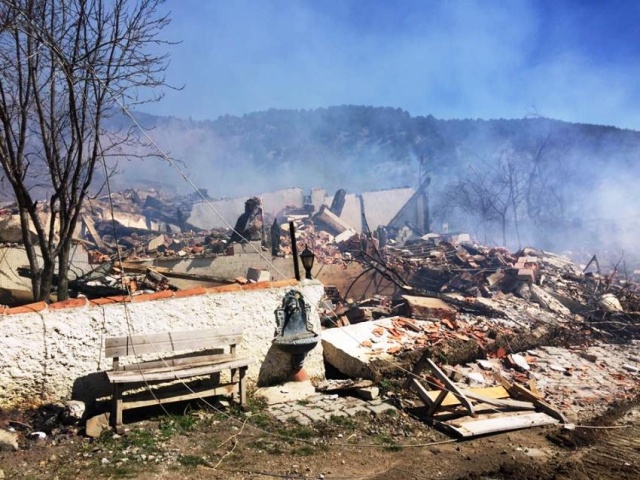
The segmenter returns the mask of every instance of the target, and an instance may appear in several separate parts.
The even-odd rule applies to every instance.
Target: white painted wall
[[[244,343],[238,347],[239,354],[249,356],[254,362],[248,371],[249,381],[272,384],[283,379],[290,373],[289,358],[284,354],[271,351],[267,362],[263,363],[270,349],[275,327],[274,310],[279,307],[286,292],[293,288],[300,289],[312,308],[312,318],[319,331],[320,325],[316,307],[323,293],[323,286],[319,281],[302,281],[297,287],[270,288],[220,293],[209,293],[183,298],[174,298],[133,303],[70,308],[4,316],[0,321],[0,408],[22,408],[73,397],[86,401],[109,394],[104,371],[111,368],[111,359],[103,359],[104,337],[157,331],[184,330],[242,324],[244,331]],[[311,377],[324,377],[322,348],[319,344],[307,357],[305,368]]]

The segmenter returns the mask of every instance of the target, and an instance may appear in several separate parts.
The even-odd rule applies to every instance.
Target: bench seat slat
[[[224,327],[209,328],[197,330],[186,330],[168,331],[152,333],[142,333],[130,335],[112,337],[106,338],[106,346],[121,346],[132,342],[135,344],[143,344],[149,342],[176,340],[179,341],[197,338],[203,338],[219,336],[233,335],[242,334],[242,326],[230,326]]]
[[[138,371],[143,370],[169,368],[173,369],[178,368],[188,368],[201,365],[215,364],[239,358],[234,354],[213,354],[211,355],[204,355],[177,357],[158,360],[153,360],[125,365],[121,365],[117,371]]]
[[[235,359],[213,364],[201,365],[184,368],[168,368],[164,367],[155,369],[135,370],[109,371],[107,375],[111,383],[119,383],[123,384],[150,381],[168,381],[215,373],[227,369],[246,367],[250,365],[251,361],[248,357],[236,357]]]
[[[222,347],[240,343],[242,340],[242,333],[235,334],[210,336],[202,336],[187,338],[175,338],[171,335],[153,336],[143,339],[133,339],[127,343],[127,337],[123,337],[119,343],[106,341],[105,352],[105,358],[117,357],[121,357],[151,353],[176,352],[180,351],[193,350]]]

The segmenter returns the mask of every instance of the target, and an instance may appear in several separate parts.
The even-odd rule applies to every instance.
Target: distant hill
[[[483,120],[438,120],[432,116],[414,117],[401,109],[359,106],[342,106],[311,110],[271,110],[248,114],[241,117],[224,116],[212,121],[198,121],[136,113],[137,119],[155,140],[175,158],[184,162],[185,170],[199,187],[207,188],[214,196],[228,196],[274,190],[294,186],[305,188],[320,186],[330,189],[345,188],[350,192],[417,184],[420,158],[424,158],[424,167],[438,177],[457,175],[470,164],[478,164],[481,158],[489,158],[506,147],[519,155],[534,155],[546,140],[546,154],[554,154],[558,161],[579,158],[585,170],[596,174],[604,166],[636,169],[640,163],[640,132],[596,125],[576,124],[542,118]],[[142,167],[134,163],[121,165],[128,174],[117,179],[124,187],[141,180],[175,184],[182,188],[189,188],[171,169],[157,168],[156,160],[146,160]],[[125,125],[129,121],[121,118],[117,122]]]
[[[417,187],[419,171],[429,171],[432,178],[433,206],[444,199],[439,194],[470,172],[490,169],[505,155],[521,164],[525,179],[536,175],[541,182],[536,191],[541,200],[554,202],[554,212],[550,221],[578,225],[604,218],[627,216],[638,211],[634,181],[640,172],[640,132],[605,126],[571,123],[545,118],[482,120],[475,119],[442,120],[429,116],[412,116],[402,109],[362,106],[340,106],[311,110],[271,110],[237,116],[224,116],[212,121],[196,121],[138,113],[136,118],[163,149],[182,162],[181,166],[198,187],[207,189],[213,198],[261,193],[289,187],[323,187],[330,191],[344,187],[349,193],[404,186]],[[186,194],[191,188],[172,167],[156,158],[142,161],[120,162],[116,188],[134,187],[139,184],[177,188]],[[131,126],[127,118],[112,119],[113,128]],[[468,229],[473,225],[458,218],[451,223]]]

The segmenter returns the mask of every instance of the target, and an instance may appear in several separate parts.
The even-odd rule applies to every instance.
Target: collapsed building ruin
[[[297,247],[307,246],[316,257],[313,275],[325,284],[325,297],[318,307],[323,327],[322,342],[325,361],[343,376],[377,382],[382,377],[405,380],[411,370],[426,383],[409,385],[429,408],[433,422],[442,406],[445,415],[487,401],[486,392],[502,397],[489,401],[489,405],[526,410],[545,408],[541,398],[553,399],[552,420],[564,422],[593,411],[598,402],[633,398],[638,385],[639,365],[640,278],[621,264],[603,269],[595,256],[582,266],[563,256],[527,247],[513,253],[505,248],[479,245],[466,233],[432,233],[422,193],[400,191],[398,205],[378,213],[374,224],[364,212],[379,199],[377,192],[357,198],[359,223],[350,223],[350,197],[342,190],[332,197],[318,195],[302,196],[299,202],[274,207],[257,198],[235,202],[241,207],[234,232],[221,228],[203,229],[192,224],[195,199],[166,198],[155,192],[142,203],[139,192],[116,195],[114,204],[124,211],[109,218],[111,208],[97,200],[88,205],[76,237],[91,269],[78,271],[73,287],[84,296],[134,295],[180,289],[179,282],[253,283],[293,274],[291,223]],[[415,369],[425,355],[447,366],[435,372]],[[402,395],[407,406],[417,406],[409,390]],[[467,423],[464,432],[485,431]],[[456,390],[455,400],[441,394]],[[551,420],[535,417],[538,425]]]

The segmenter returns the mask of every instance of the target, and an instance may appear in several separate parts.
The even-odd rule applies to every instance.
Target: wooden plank
[[[169,369],[163,368],[156,371],[151,370],[135,371],[131,370],[127,371],[112,371],[106,373],[111,383],[130,383],[156,381],[167,381],[199,376],[206,375],[228,369],[248,366],[252,361],[248,358],[239,358],[234,360],[212,365],[197,366],[192,368],[174,369]]]
[[[474,393],[490,399],[496,399],[509,398],[509,394],[505,388],[501,386],[494,386],[492,387],[475,387],[463,390],[466,396],[469,396],[468,392]],[[461,405],[459,401],[453,394],[449,393],[442,403],[443,408],[444,407]],[[439,394],[439,390],[429,391],[424,390],[427,395],[432,403],[435,400]]]
[[[535,410],[535,406],[534,403],[515,400],[510,398],[502,399],[496,399],[484,396],[480,394],[467,390],[463,390],[466,396],[472,400],[481,402],[500,408],[518,410]]]
[[[189,400],[204,398],[219,395],[224,395],[235,394],[238,389],[238,384],[225,384],[210,388],[195,390],[186,394],[177,395],[172,393],[166,394],[159,393],[154,392],[155,397],[152,396],[144,399],[128,400],[126,395],[122,406],[122,410],[126,410],[143,407]]]
[[[440,391],[427,391],[423,385],[415,378],[410,378],[411,385],[425,404],[426,405],[431,407],[434,403]],[[432,399],[432,394],[434,395]]]
[[[242,341],[242,334],[221,336],[179,341],[148,342],[144,344],[130,344],[122,346],[105,348],[105,357],[119,357],[134,356],[152,353],[178,352],[181,351],[217,348],[239,343]]]
[[[510,382],[497,372],[493,374],[514,397],[519,397],[532,402],[546,413],[562,423],[567,423],[568,421],[566,417],[562,413],[546,402],[538,397],[538,396],[526,388],[518,384]]]
[[[404,385],[404,388],[410,388],[413,384],[412,380],[419,376],[419,375],[424,369],[426,365],[426,360],[428,359],[429,353],[428,351],[425,351],[421,357],[415,365],[412,371],[412,375],[407,379]]]
[[[437,366],[431,359],[426,359],[426,364],[437,378],[445,385],[447,391],[453,394],[468,411],[470,415],[474,416],[474,411],[473,406],[469,400],[465,396],[462,392]]]
[[[93,221],[90,216],[86,215],[82,215],[82,219],[89,232],[98,248],[104,253],[107,249],[105,245],[95,228],[95,225]]]
[[[168,368],[181,368],[220,363],[234,359],[239,357],[231,354],[213,354],[211,355],[192,355],[176,358],[168,358],[161,360],[156,360],[131,364],[129,365],[121,366],[120,371],[135,371]]]
[[[170,332],[165,332],[153,334],[116,337],[110,337],[105,340],[105,358],[154,353],[160,353],[169,351],[192,350],[221,347],[240,343],[242,339],[242,327],[233,328]]]
[[[457,421],[447,422],[447,426],[461,436],[465,438],[493,433],[553,424],[557,424],[558,421],[545,413],[541,412],[536,412],[527,414],[513,415],[502,415],[490,418],[468,419],[464,421]]]
[[[127,345],[127,344],[142,345],[150,342],[179,341],[201,338],[213,337],[223,335],[234,335],[242,333],[242,326],[231,326],[229,327],[210,328],[204,329],[165,331],[159,332],[143,333],[131,335],[108,337],[105,342],[105,347],[113,347]]]
[[[441,405],[441,404],[444,400],[449,394],[446,390],[442,390],[434,402],[428,410],[427,415],[429,416],[433,416],[433,415],[438,409]]]

